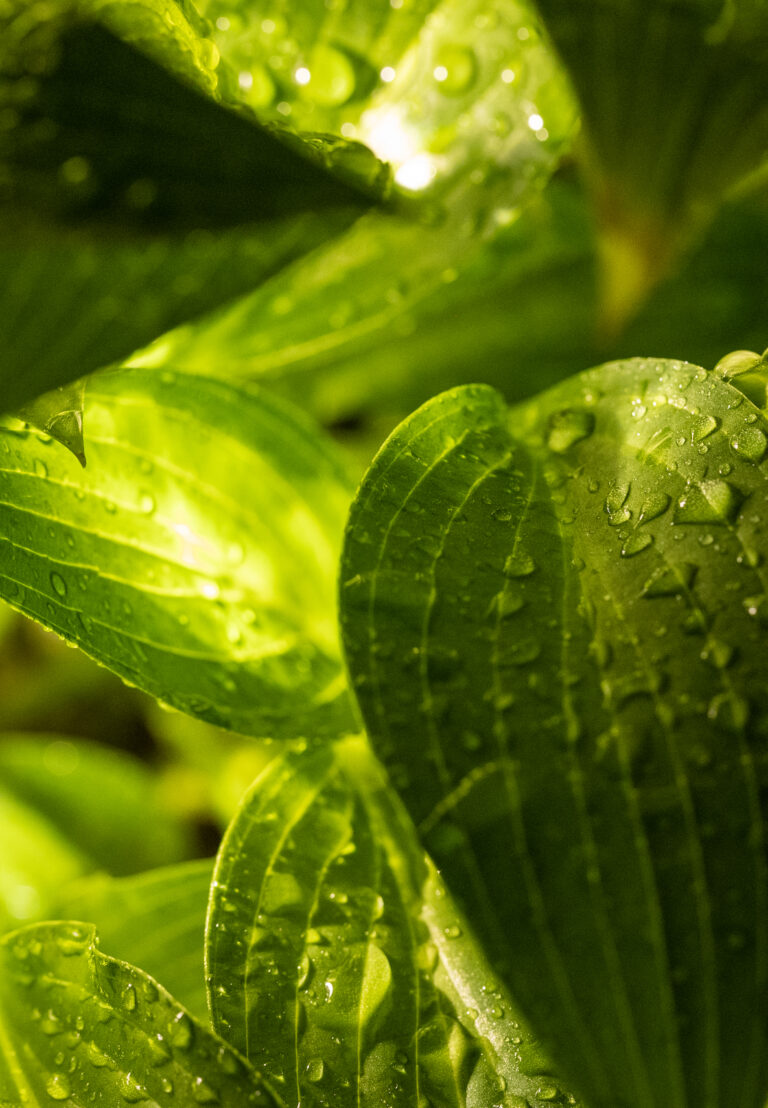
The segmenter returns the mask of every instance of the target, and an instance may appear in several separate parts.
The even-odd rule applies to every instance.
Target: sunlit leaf
[[[66,918],[88,920],[97,929],[100,946],[107,954],[140,967],[158,981],[197,1018],[207,1023],[207,1007],[203,963],[203,943],[207,902],[213,864],[208,858],[171,867],[167,866],[131,877],[111,878],[105,875],[94,875],[79,882],[56,904],[56,911]]]
[[[67,881],[100,867],[117,874],[129,873],[183,857],[189,853],[188,834],[159,801],[157,782],[150,771],[135,758],[91,742],[54,735],[37,736],[3,735],[0,741],[0,804],[3,814],[0,824],[0,926],[9,927],[50,912],[51,904]]]
[[[540,0],[536,3],[571,76],[583,110],[586,158],[602,226],[606,267],[606,324],[612,328],[621,323],[675,259],[679,251],[712,216],[730,188],[765,162],[768,145],[768,20],[761,0]]]
[[[0,332],[4,350],[3,402],[11,408],[60,383],[124,357],[165,329],[251,289],[281,265],[345,225],[368,203],[373,179],[341,168],[342,177],[327,170],[333,159],[313,145],[264,128],[237,102],[237,80],[221,62],[207,25],[189,5],[166,0],[79,3],[59,0],[45,7],[12,0],[0,14]]]
[[[334,452],[302,418],[260,391],[236,389],[215,381],[138,371],[120,371],[94,379],[87,392],[85,418],[89,467],[83,471],[74,458],[30,431],[0,430],[0,594],[18,608],[75,643],[126,679],[174,706],[225,727],[254,735],[299,734],[310,718],[315,729],[344,727],[349,716],[334,619],[334,578],[344,516],[350,495],[347,473]]]
[[[524,1098],[534,1108],[562,1094],[551,1078],[541,1075],[542,1059],[521,1020],[421,850],[412,826],[362,739],[312,753],[288,755],[273,762],[252,787],[224,839],[216,865],[207,928],[207,970],[214,1027],[261,1068],[279,1081],[287,1101],[337,1107],[382,1104],[405,1108],[425,1102],[447,1108],[483,1108],[492,1103],[513,1108]]]
[[[341,363],[356,370],[355,392],[377,376],[401,379],[396,354],[415,329],[423,306],[451,297],[450,288],[467,266],[516,219],[550,175],[572,138],[574,112],[557,64],[536,33],[529,5],[512,0],[497,0],[490,6],[477,0],[443,0],[429,13],[429,5],[360,5],[356,15],[311,7],[271,13],[242,6],[210,4],[211,14],[226,25],[217,37],[222,53],[245,65],[246,53],[263,51],[262,64],[279,67],[269,78],[280,86],[278,106],[289,107],[301,124],[337,128],[360,139],[394,166],[396,188],[406,209],[400,214],[372,210],[344,234],[276,275],[239,304],[197,325],[175,331],[138,356],[141,363],[273,380],[295,377],[298,391],[315,388],[312,375]],[[374,86],[360,85],[360,97],[334,106],[312,102],[312,82],[297,87],[295,73],[309,70],[318,39],[323,49],[371,58]],[[286,52],[268,45],[275,35],[285,35]]]
[[[100,952],[94,930],[86,925],[52,922],[13,932],[0,941],[0,1097],[5,1104],[40,1105],[58,1101],[112,1108],[117,1104],[147,1102],[162,1108],[183,1104],[209,1104],[234,1107],[278,1105],[245,1061],[196,1021],[144,972]]]
[[[762,1105],[766,1083],[766,978],[763,967],[768,940],[763,818],[768,689],[764,626],[767,420],[738,387],[740,375],[760,377],[760,358],[742,356],[710,373],[687,364],[642,360],[612,364],[582,375],[509,413],[497,393],[480,387],[455,390],[429,403],[401,426],[376,457],[352,510],[341,575],[342,622],[350,670],[367,725],[447,882],[481,932],[514,995],[589,1103],[648,1108],[696,1103]]]

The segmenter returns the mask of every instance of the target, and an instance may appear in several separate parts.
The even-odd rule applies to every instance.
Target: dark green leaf
[[[273,1106],[279,1103],[261,1085],[252,1069],[232,1050],[198,1023],[146,974],[99,951],[94,928],[74,923],[49,923],[13,932],[0,941],[0,1097],[4,1104],[31,1106],[59,1101],[113,1108],[118,1104],[146,1102],[162,1108],[180,1105]]]
[[[764,627],[767,418],[723,375],[680,363],[636,360],[591,370],[509,414],[497,393],[477,386],[438,396],[401,426],[381,451],[363,483],[349,521],[341,580],[342,623],[350,670],[367,725],[447,881],[487,941],[518,1001],[590,1104],[642,1108],[728,1103],[748,1108],[763,1104],[766,1085],[766,953],[768,941],[763,818],[768,691]]]
[[[3,811],[0,829],[0,927],[17,926],[22,922],[50,914],[51,904],[67,881],[100,867],[115,873],[127,873],[185,857],[189,851],[188,834],[160,802],[156,780],[143,764],[125,754],[94,743],[53,735],[3,735],[0,746],[0,801]]]
[[[296,5],[264,20],[265,10],[210,4],[211,13],[231,25],[218,36],[224,58],[230,53],[245,66],[245,52],[263,52],[271,65],[277,60],[266,27],[291,25],[282,77],[280,105],[291,107],[303,124],[345,127],[392,164],[400,193],[412,197],[405,214],[370,212],[345,233],[280,273],[232,309],[164,337],[140,358],[148,364],[283,382],[304,400],[309,390],[330,406],[329,392],[341,392],[347,405],[382,377],[398,388],[408,370],[400,371],[399,355],[423,315],[443,302],[454,303],[451,287],[481,251],[513,223],[555,167],[573,133],[573,108],[554,58],[531,28],[530,9],[511,0],[495,0],[491,6],[481,0],[442,0],[427,19],[424,5],[356,5],[357,15]],[[308,59],[318,38],[338,53],[340,41],[372,58],[376,87],[361,98],[335,107],[312,104],[310,82],[303,93],[291,80],[296,67],[309,69]],[[315,383],[319,371],[336,373],[341,364],[339,390]],[[466,88],[449,88],[453,72],[466,76]]]
[[[207,1022],[207,1007],[203,963],[203,942],[207,902],[213,864],[208,858],[170,867],[163,867],[135,876],[116,879],[101,874],[83,879],[58,901],[57,912],[64,918],[85,919],[94,925],[98,933],[100,945],[106,953],[140,967],[158,981],[198,1019]]]
[[[163,330],[250,289],[281,265],[348,223],[369,201],[367,195],[327,171],[322,150],[263,127],[235,100],[236,77],[222,64],[205,22],[189,7],[170,0],[82,5],[62,0],[44,8],[13,0],[0,16],[0,331],[5,353],[4,402],[11,408],[53,385],[123,358]]]
[[[74,458],[30,432],[0,429],[0,596],[84,649],[126,679],[176,707],[220,725],[251,734],[300,733],[309,716],[319,728],[347,726],[349,708],[338,648],[333,599],[337,552],[350,495],[347,472],[311,426],[260,391],[238,389],[204,379],[135,370],[101,375],[89,385],[85,413],[89,467],[83,471]]]
[[[214,1027],[263,1070],[279,1080],[287,1102],[333,1107],[384,1104],[406,1108],[427,1103],[446,1108],[498,1106],[543,1108],[543,1088],[560,1095],[551,1078],[541,1077],[542,1058],[515,1011],[419,845],[412,826],[362,739],[352,739],[310,754],[294,754],[275,760],[255,783],[225,837],[216,865],[207,930],[207,966]]]
[[[763,0],[572,0],[536,0],[549,31],[571,75],[583,109],[586,160],[602,225],[607,275],[605,325],[619,325],[669,267],[692,234],[710,219],[729,189],[765,161],[768,144],[768,21]]]

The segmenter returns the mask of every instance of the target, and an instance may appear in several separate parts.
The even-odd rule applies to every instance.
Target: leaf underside
[[[767,418],[730,379],[681,363],[639,360],[609,365],[582,375],[509,413],[494,391],[474,386],[438,396],[403,424],[382,449],[362,484],[348,526],[341,578],[341,619],[350,672],[367,727],[451,889],[497,959],[512,993],[588,1103],[622,1106],[761,1105],[764,1099],[768,954],[763,816],[768,679],[765,633]],[[748,390],[757,400],[764,371],[757,369]]]

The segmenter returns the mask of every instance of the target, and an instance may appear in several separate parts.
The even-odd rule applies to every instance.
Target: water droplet
[[[626,541],[621,550],[622,557],[631,557],[640,553],[653,544],[653,536],[646,532],[634,531]]]
[[[671,497],[665,493],[658,491],[654,491],[647,495],[642,503],[638,523],[645,523],[658,517],[664,513],[668,508],[671,502]]]
[[[505,508],[497,508],[492,513],[492,518],[497,521],[505,523],[510,522],[513,518],[513,513],[509,510]]]
[[[683,594],[691,588],[698,567],[693,564],[684,562],[676,565],[662,567],[651,576],[643,588],[642,595],[649,598],[673,596]]]
[[[505,576],[512,578],[517,578],[529,576],[535,571],[536,565],[533,559],[526,553],[521,551],[509,555],[505,562],[503,571]]]
[[[67,586],[63,578],[57,572],[52,572],[50,575],[50,580],[52,588],[58,596],[64,598],[67,594]]]
[[[178,1049],[184,1051],[188,1050],[192,1044],[193,1038],[193,1026],[189,1017],[183,1012],[179,1012],[168,1026],[168,1038],[171,1044]]]
[[[696,524],[705,523],[725,525],[732,522],[736,517],[744,498],[740,491],[727,481],[715,479],[690,486],[677,502],[674,512],[674,522],[678,524]]]
[[[548,422],[547,445],[553,452],[560,454],[564,453],[577,443],[590,436],[594,430],[595,420],[593,413],[580,409],[566,409],[551,415]]]
[[[720,693],[710,701],[707,711],[708,718],[719,723],[726,729],[730,731],[740,731],[748,721],[750,713],[750,707],[747,701],[731,693]]]
[[[720,376],[728,379],[755,369],[762,359],[756,352],[739,350],[722,357],[715,367],[714,372]]]
[[[218,1094],[206,1083],[202,1077],[197,1077],[193,1084],[193,1098],[197,1104],[219,1104],[219,1099]]]
[[[121,999],[123,1008],[127,1011],[135,1011],[137,1004],[137,1000],[135,987],[129,983],[124,988]]]
[[[538,1087],[535,1094],[538,1099],[545,1101],[554,1101],[558,1099],[560,1095],[559,1089],[553,1085],[543,1085]]]
[[[68,1099],[71,1095],[71,1087],[67,1078],[62,1074],[53,1074],[48,1077],[45,1084],[47,1094],[54,1100],[60,1101]]]
[[[717,639],[710,639],[707,644],[701,655],[702,659],[710,662],[715,668],[724,669],[728,667],[735,655],[734,647],[727,643]]]
[[[763,431],[759,427],[751,426],[745,426],[731,440],[730,444],[735,453],[756,465],[762,460],[768,448],[768,439]]]
[[[462,934],[462,928],[457,924],[447,925],[443,930],[443,932],[446,938],[451,939],[459,938]]]
[[[338,107],[347,102],[355,91],[356,80],[355,71],[352,63],[345,53],[327,44],[320,43],[312,50],[306,66],[299,67],[295,72],[294,76],[299,88],[299,94],[302,98],[325,107]]]
[[[311,1058],[307,1063],[306,1068],[306,1078],[311,1082],[316,1083],[322,1080],[324,1073],[324,1065],[323,1058]]]
[[[48,470],[45,462],[40,459],[35,459],[33,468],[36,475],[43,478],[48,476]]]
[[[119,1088],[122,1099],[128,1103],[138,1103],[149,1099],[148,1093],[133,1077],[131,1073],[126,1073],[121,1081]]]
[[[709,415],[703,415],[695,418],[692,434],[692,442],[697,443],[708,437],[718,429],[719,425],[718,419]]]
[[[439,48],[434,58],[433,75],[443,93],[450,95],[460,95],[464,93],[472,86],[477,74],[477,59],[472,49],[458,44],[452,45],[447,44]]]
[[[156,503],[153,497],[148,494],[144,494],[139,501],[139,507],[141,512],[148,515],[153,513],[156,507]]]
[[[87,1043],[85,1048],[86,1056],[91,1064],[96,1068],[102,1068],[108,1066],[111,1059],[98,1047],[96,1043],[91,1041]]]

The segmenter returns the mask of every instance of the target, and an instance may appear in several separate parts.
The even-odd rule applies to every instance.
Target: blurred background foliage
[[[0,0],[0,15],[18,34],[0,49],[0,327],[7,368],[3,385],[12,408],[89,370],[116,363],[259,381],[305,409],[336,436],[361,472],[387,433],[408,412],[436,392],[470,380],[492,383],[513,402],[600,361],[637,355],[679,358],[710,367],[729,349],[765,347],[768,238],[766,17],[752,2],[541,2],[538,12],[515,0],[274,0],[257,6],[246,0],[144,0],[140,3],[32,4]],[[0,609],[0,926],[11,926],[55,912],[65,881],[78,881],[95,914],[99,895],[87,876],[106,872],[119,877],[212,854],[244,790],[273,755],[275,744],[215,728],[163,707],[4,605]],[[231,143],[271,151],[274,124],[305,135],[301,155],[319,168],[302,195],[261,186],[244,193],[242,173],[253,172],[248,156],[217,168],[222,127]],[[71,125],[73,106],[59,98],[59,63],[84,84],[109,78],[104,67],[94,76],[77,20],[108,45],[128,84],[84,130]],[[164,123],[177,148],[197,144],[182,167],[155,147],[128,50],[142,52],[141,80],[177,105]],[[63,19],[56,64],[27,71],[29,27],[52,34]],[[116,143],[125,103],[133,103],[143,163],[127,172]],[[371,204],[383,187],[380,160],[389,164],[395,182],[384,203]],[[198,194],[185,188],[189,166],[211,177]],[[290,178],[290,144],[273,156]],[[215,220],[206,207],[216,195],[221,203]]]

